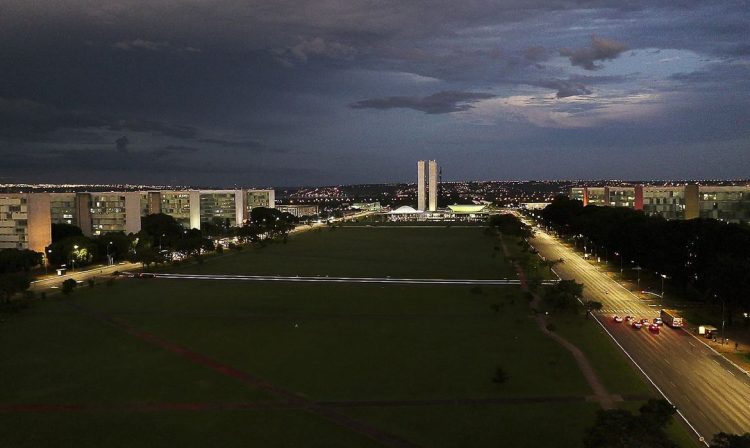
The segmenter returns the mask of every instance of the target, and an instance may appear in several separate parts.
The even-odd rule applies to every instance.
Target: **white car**
[[[614,315],[612,319],[613,322],[618,323],[624,322],[622,317],[618,315]]]

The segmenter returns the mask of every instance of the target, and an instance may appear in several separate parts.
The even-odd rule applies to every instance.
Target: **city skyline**
[[[0,59],[0,183],[37,182],[149,183],[216,185],[325,185],[407,181],[413,178],[412,160],[437,158],[445,168],[444,180],[600,179],[607,178],[744,178],[750,167],[750,83],[748,11],[743,2],[588,3],[583,7],[574,2],[470,3],[459,10],[434,4],[382,2],[377,9],[360,2],[259,2],[251,6],[229,0],[200,5],[164,0],[142,7],[136,2],[10,1],[5,8],[0,37],[4,57]]]

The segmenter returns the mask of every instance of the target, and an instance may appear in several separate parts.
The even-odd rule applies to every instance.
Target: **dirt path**
[[[540,314],[535,314],[534,318],[538,326],[542,332],[554,340],[560,345],[571,352],[580,370],[593,392],[595,401],[599,402],[602,409],[614,409],[616,400],[622,401],[622,397],[615,397],[609,394],[585,355],[578,347],[562,337],[558,334],[548,330],[546,321],[544,315]],[[533,299],[530,303],[531,309],[538,309],[541,301],[541,296],[529,290],[525,275],[518,262],[514,262],[521,284],[521,290],[532,293]],[[503,251],[506,258],[511,257],[502,236],[500,240]]]

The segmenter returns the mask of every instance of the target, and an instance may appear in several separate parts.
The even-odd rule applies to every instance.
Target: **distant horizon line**
[[[227,190],[240,189],[268,189],[281,190],[315,188],[331,188],[377,186],[417,185],[417,181],[411,182],[354,183],[350,183],[319,185],[310,184],[306,185],[266,186],[240,186],[236,185],[228,186],[206,185],[168,185],[125,183],[54,183],[46,182],[32,183],[28,182],[16,183],[0,183],[0,189],[25,188],[39,189],[44,188],[111,188],[127,190],[132,189],[163,190],[173,189],[178,190],[223,189]],[[601,187],[608,183],[631,184],[652,184],[659,183],[670,184],[693,183],[750,183],[750,178],[718,179],[703,178],[699,179],[611,179],[602,178],[598,179],[543,179],[509,180],[442,180],[440,184],[485,183],[512,184],[538,183],[596,184]]]

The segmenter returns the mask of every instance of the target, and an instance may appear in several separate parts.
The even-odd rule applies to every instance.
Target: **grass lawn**
[[[515,273],[505,261],[499,250],[493,249],[497,245],[494,237],[485,235],[483,228],[456,228],[434,227],[412,228],[380,227],[341,227],[332,231],[327,229],[314,230],[292,237],[288,244],[270,244],[265,247],[250,247],[235,255],[212,258],[202,265],[192,264],[180,267],[174,271],[185,273],[210,273],[275,275],[376,277],[413,278],[458,278],[481,279],[516,278]]]
[[[45,414],[3,415],[0,419],[0,447],[33,448],[51,446],[65,448],[84,448],[179,447],[183,448],[228,447],[366,447],[376,447],[380,445],[361,435],[341,428],[321,418],[301,410],[260,410],[157,412],[149,413],[111,412],[64,414]]]
[[[440,398],[476,398],[512,395],[584,395],[590,393],[571,357],[533,327],[518,287],[484,288],[482,294],[472,293],[470,287],[338,285],[298,285],[167,280],[130,280],[113,289],[105,301],[95,292],[85,291],[75,299],[85,305],[123,318],[139,327],[258,375],[303,395],[321,400],[344,400]],[[511,379],[506,387],[498,387],[490,381],[498,364],[506,369]],[[502,311],[495,313],[490,306],[494,303],[502,304]]]
[[[0,446],[371,446],[370,439],[312,413],[284,406],[285,399],[271,391],[261,390],[126,333],[123,329],[78,311],[84,309],[129,324],[179,346],[262,379],[275,386],[312,402],[342,402],[336,411],[423,446],[580,446],[583,431],[592,422],[597,405],[583,400],[591,393],[570,354],[541,333],[533,323],[526,299],[518,286],[472,288],[468,286],[262,283],[194,280],[126,279],[110,287],[80,288],[70,297],[50,298],[0,324]],[[478,229],[395,229],[339,228],[297,236],[288,242],[212,259],[203,265],[181,266],[180,271],[318,275],[501,278],[514,272],[494,247],[498,242]],[[582,346],[614,392],[625,394],[643,391],[613,346],[608,353],[604,337],[573,322],[559,326]],[[81,411],[9,412],[8,405],[17,404],[81,404],[91,406]],[[193,410],[139,408],[139,404],[202,404]],[[507,372],[507,381],[499,386],[491,380],[498,365]],[[429,403],[425,400],[497,400],[493,403]],[[261,402],[271,408],[238,409],[231,404]],[[508,404],[498,401],[532,397],[551,401]],[[372,404],[392,400],[397,403]]]
[[[419,407],[390,409],[367,408],[351,410],[351,414],[405,437],[420,446],[437,447],[510,447],[518,448],[555,447],[579,447],[585,430],[593,421],[598,407],[595,403],[570,403],[518,404],[494,406],[474,406],[464,407],[440,406],[424,409]]]

